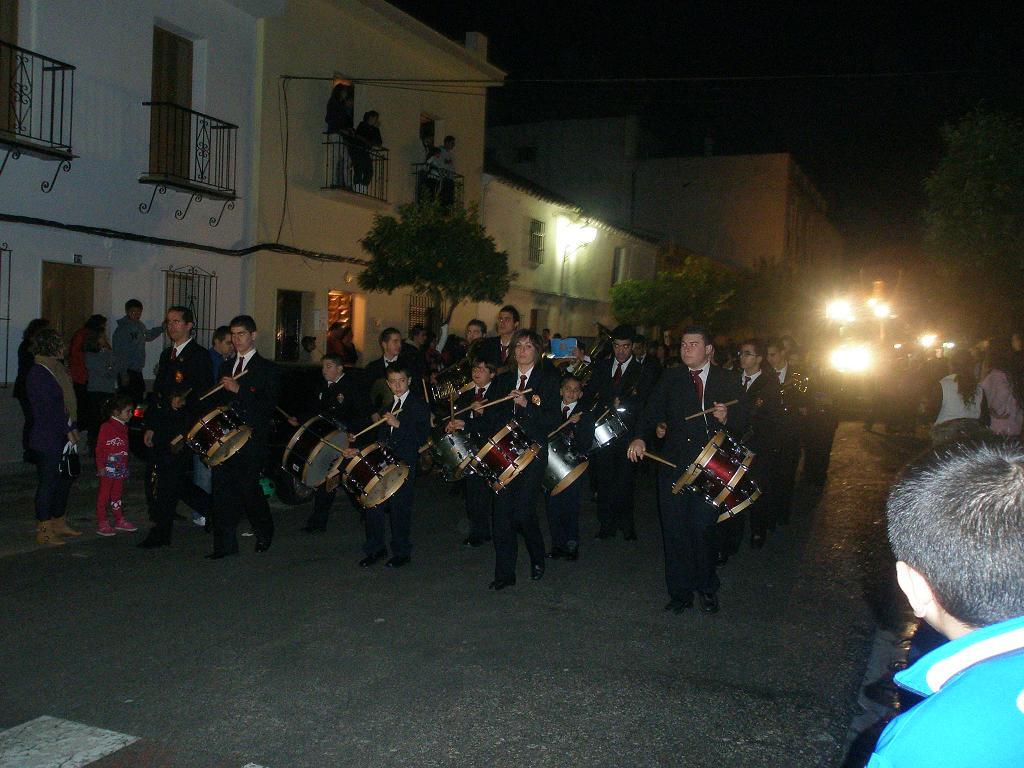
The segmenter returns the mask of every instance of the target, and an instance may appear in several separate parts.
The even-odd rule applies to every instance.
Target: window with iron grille
[[[543,221],[530,219],[528,264],[538,266],[543,263],[544,253],[545,229],[545,224]]]
[[[190,266],[178,268],[172,266],[165,270],[165,310],[171,306],[185,306],[191,310],[195,318],[194,331],[195,338],[203,346],[209,347],[212,335],[216,328],[215,324],[217,307],[217,275],[197,267]]]

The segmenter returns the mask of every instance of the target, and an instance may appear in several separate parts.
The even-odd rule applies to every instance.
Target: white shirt
[[[761,374],[761,370],[759,370],[752,374],[743,373],[743,379],[746,383],[744,390],[747,391],[754,382]]]
[[[488,382],[483,388],[479,387],[474,384],[474,388],[472,391],[475,399],[478,391],[482,389],[482,392],[480,392],[480,399],[486,399],[487,393],[492,382]],[[470,419],[475,418],[477,414],[473,411],[471,409],[468,413]]]
[[[567,403],[562,401],[560,408],[560,412],[565,412],[565,408],[569,409],[566,415],[566,419],[572,416],[577,405],[579,401],[572,403]]]
[[[618,363],[618,361],[613,358],[613,362],[611,370],[611,375],[614,379],[616,368],[618,365],[620,371],[620,375],[624,375],[629,365],[633,360],[633,358],[631,355],[626,361],[622,363]]]
[[[788,364],[777,372],[780,384],[785,383],[786,375],[788,368]]]
[[[389,412],[393,413],[397,410],[401,410],[404,406],[404,402],[408,397],[411,391],[407,390],[403,395],[395,399],[389,411]],[[391,426],[389,434],[393,433],[395,428]],[[396,410],[396,402],[398,406]]]
[[[532,365],[530,368],[525,371],[517,371],[516,385],[515,388],[518,389],[519,383],[521,381],[523,376],[525,376],[527,382],[528,382],[534,368]]]
[[[192,341],[192,337],[190,337],[179,345],[175,345],[174,350],[175,350],[174,355],[176,357],[180,356],[185,347]]]
[[[243,360],[243,372],[247,367],[252,358],[256,353],[256,348],[254,347],[240,357],[237,354],[232,364],[232,375],[233,375],[238,366],[239,359]]]

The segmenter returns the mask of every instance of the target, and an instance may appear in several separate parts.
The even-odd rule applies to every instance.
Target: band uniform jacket
[[[363,371],[364,384],[372,411],[380,413],[386,408],[391,401],[391,393],[386,381],[386,364],[382,356],[367,364]],[[408,368],[410,377],[409,390],[415,393],[422,394],[422,386],[420,382],[422,374],[421,356],[408,352],[404,344],[397,360]]]
[[[250,440],[255,450],[261,455],[265,455],[268,448],[273,414],[278,401],[280,382],[280,374],[277,366],[256,352],[250,359],[243,370],[248,372],[238,380],[239,391],[236,395],[223,388],[214,396],[216,405],[232,405],[242,420],[253,431]],[[231,358],[221,365],[218,379],[232,376],[238,358]]]
[[[504,425],[497,423],[496,408],[484,409],[482,414],[476,415],[471,411],[467,411],[455,418],[465,421],[464,433],[473,437],[485,439],[494,435]],[[476,400],[476,388],[474,384],[474,388],[458,396],[454,404],[454,411],[471,406]],[[507,394],[507,390],[499,394],[497,376],[490,383],[484,395],[483,401],[489,402]]]
[[[780,448],[780,431],[785,414],[782,413],[776,374],[769,368],[760,374],[744,392],[742,383],[743,375],[740,370],[741,401],[748,413],[748,426],[740,441],[756,455],[751,469],[751,474],[755,480],[762,482],[766,479],[773,461]]]
[[[212,409],[213,405],[206,401],[200,402],[200,398],[209,388],[212,375],[212,362],[208,351],[193,338],[172,361],[171,354],[174,347],[165,348],[160,356],[153,388],[154,400],[145,415],[145,428],[154,431],[154,448],[161,450],[168,448],[172,439],[181,434],[186,434],[204,412]],[[185,406],[175,411],[171,406],[171,399],[178,395],[185,395]]]
[[[491,416],[498,424],[498,429],[512,419],[516,420],[531,441],[541,445],[541,450],[536,460],[546,463],[548,439],[548,434],[561,424],[560,404],[561,398],[559,389],[560,377],[555,367],[543,365],[539,359],[533,368],[525,386],[533,391],[525,395],[526,407],[515,408],[513,399],[489,409],[485,413],[494,412]],[[495,399],[516,389],[519,382],[519,372],[516,366],[495,378],[498,388]]]
[[[490,336],[482,339],[476,351],[476,358],[489,361],[499,368],[508,365],[515,365],[514,348],[514,336],[510,343],[506,359],[502,361],[500,336]]]
[[[635,358],[631,358],[617,385],[612,378],[616,363],[615,358],[607,358],[596,362],[583,399],[587,404],[589,409],[594,409],[598,416],[606,408],[614,408],[614,399],[619,398],[619,417],[627,427],[627,434],[632,433],[638,423],[644,407],[656,384],[656,377],[653,369],[638,362]]]
[[[734,374],[712,364],[709,369],[704,391],[704,403],[699,400],[688,368],[684,365],[668,369],[663,373],[646,405],[636,435],[652,446],[657,425],[663,422],[667,425],[667,433],[660,453],[666,459],[678,465],[680,474],[685,467],[691,464],[706,444],[710,436],[723,427],[710,413],[687,421],[685,417],[712,406],[716,402],[724,403],[742,398],[742,387]],[[747,427],[747,408],[742,402],[728,407],[727,429],[737,435],[742,435]]]
[[[358,371],[354,369],[346,369],[344,375],[336,383],[329,383],[322,379],[311,407],[306,409],[303,420],[307,421],[316,414],[333,420],[351,432],[357,431],[366,424],[369,411],[368,396]]]
[[[394,429],[385,422],[378,427],[375,433],[376,440],[387,447],[395,457],[414,469],[419,459],[419,449],[428,439],[430,431],[430,413],[428,405],[410,389],[401,411],[397,416],[400,426]]]

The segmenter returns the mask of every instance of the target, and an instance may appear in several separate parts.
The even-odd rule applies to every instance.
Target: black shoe
[[[564,550],[559,547],[553,547],[550,552],[547,553],[546,557],[549,559],[559,559],[566,558],[568,553]]]
[[[699,607],[702,612],[711,614],[719,612],[719,602],[716,593],[701,591],[697,593],[699,602]]]
[[[765,545],[766,538],[765,534],[761,533],[756,533],[751,535],[750,545],[751,549],[760,549]]]
[[[358,562],[359,567],[367,567],[371,566],[387,555],[387,550],[382,550],[366,556]]]
[[[168,540],[161,538],[150,533],[148,536],[136,545],[138,548],[147,549],[152,549],[164,546],[168,546],[170,543]]]
[[[623,532],[623,539],[627,541],[636,541],[638,537],[634,530],[629,532]]]
[[[692,595],[687,599],[671,599],[664,607],[664,611],[671,611],[676,614],[681,614],[686,610],[693,607],[693,598]]]
[[[545,571],[545,567],[543,563],[539,563],[531,566],[531,580],[537,581],[543,578]]]
[[[389,568],[396,569],[402,567],[410,562],[410,556],[394,556],[387,561],[385,565]]]
[[[205,556],[204,555],[205,559],[216,560],[222,559],[229,556],[234,556],[238,554],[238,550],[230,551],[221,551],[216,551],[212,553]]]
[[[595,539],[604,540],[612,538],[616,535],[614,531],[602,530],[596,534]]]
[[[326,526],[321,526],[308,523],[301,529],[304,533],[310,534],[317,533],[326,531]]]
[[[499,591],[507,587],[514,586],[516,582],[515,578],[513,576],[511,579],[495,578],[488,586],[489,589]]]
[[[268,551],[271,545],[271,539],[257,539],[255,546],[255,552],[259,553]]]

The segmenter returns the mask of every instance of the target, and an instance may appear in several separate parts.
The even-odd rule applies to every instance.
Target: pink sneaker
[[[133,523],[126,519],[123,518],[115,522],[114,529],[118,531],[134,532],[138,529]]]
[[[115,536],[115,529],[111,527],[109,523],[106,523],[101,526],[99,526],[96,530],[97,535],[106,537],[110,537]]]

